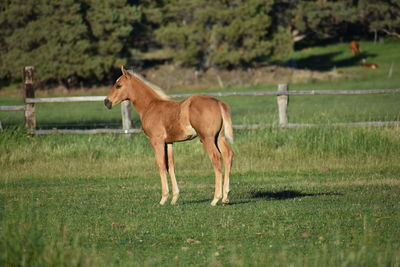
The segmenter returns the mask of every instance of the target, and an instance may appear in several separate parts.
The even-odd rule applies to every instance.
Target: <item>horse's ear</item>
[[[124,76],[129,77],[130,77],[130,73],[125,69],[123,65],[121,65],[121,71]]]

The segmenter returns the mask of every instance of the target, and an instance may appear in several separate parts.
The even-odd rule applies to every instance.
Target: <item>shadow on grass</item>
[[[43,122],[45,123],[39,122],[36,127],[43,130],[54,129],[64,129],[81,130],[101,128],[122,128],[121,119],[105,119],[103,120],[82,120],[78,122],[77,121],[67,120],[63,122]],[[133,128],[141,128],[141,124],[139,119],[132,119]]]
[[[278,200],[282,200],[298,198],[304,197],[323,196],[339,196],[343,194],[337,193],[330,193],[332,192],[326,193],[303,193],[298,191],[290,190],[283,190],[285,191],[273,192],[269,192],[263,191],[253,192],[250,196],[254,199],[259,199]]]
[[[228,205],[235,205],[246,204],[250,203],[255,202],[260,199],[265,200],[284,200],[297,198],[308,197],[313,197],[320,196],[318,197],[331,196],[340,196],[344,194],[338,193],[334,193],[330,192],[324,193],[304,193],[299,191],[291,190],[286,190],[282,191],[274,192],[262,191],[250,192],[250,199],[231,199],[231,201]],[[208,199],[190,200],[182,202],[182,204],[198,204],[207,203],[207,202],[211,203],[212,198]]]
[[[337,60],[336,57],[343,53],[339,51],[334,51],[336,52],[331,52],[323,54],[312,55],[302,58],[295,60],[290,60],[286,63],[289,67],[293,67],[299,69],[305,69],[317,71],[328,71],[335,67],[347,67],[360,65],[360,64],[364,58],[372,58],[376,57],[376,54],[366,52],[362,52],[359,56],[353,56],[342,59]]]

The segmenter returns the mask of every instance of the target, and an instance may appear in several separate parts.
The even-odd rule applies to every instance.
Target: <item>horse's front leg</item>
[[[162,190],[162,197],[160,202],[160,206],[165,204],[167,200],[169,195],[169,191],[167,179],[167,172],[166,151],[166,145],[163,141],[157,140],[150,140],[151,142],[152,147],[154,151],[157,164],[158,167],[161,180]]]

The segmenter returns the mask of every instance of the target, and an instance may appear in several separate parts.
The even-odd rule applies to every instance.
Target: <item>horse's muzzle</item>
[[[110,101],[107,97],[104,101],[104,105],[109,109],[113,108],[112,107],[112,101]]]

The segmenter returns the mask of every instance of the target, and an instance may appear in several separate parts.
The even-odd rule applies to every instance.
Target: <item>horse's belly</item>
[[[190,140],[196,137],[197,137],[197,133],[194,128],[190,125],[186,127],[186,139],[184,140]]]
[[[176,142],[190,140],[195,138],[196,136],[197,138],[197,133],[194,128],[190,125],[188,125],[183,127],[178,130],[173,130],[168,132],[167,134],[167,138],[166,142]]]

